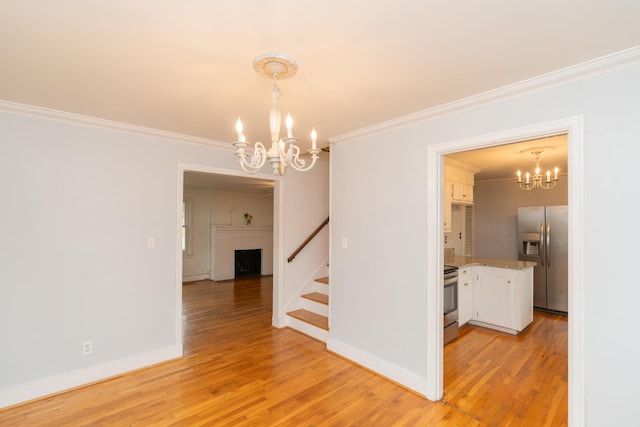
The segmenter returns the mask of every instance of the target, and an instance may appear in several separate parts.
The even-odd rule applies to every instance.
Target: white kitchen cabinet
[[[473,309],[472,278],[471,267],[464,267],[458,269],[458,302],[459,326],[464,325],[472,319]]]
[[[450,214],[451,204],[459,204],[468,205],[473,204],[473,198],[474,176],[479,170],[463,163],[447,158],[445,158],[444,167],[444,186],[445,232],[451,232],[451,224],[450,217],[447,217],[448,209]]]
[[[458,182],[453,182],[452,185],[453,189],[452,194],[452,203],[465,204],[473,204],[473,190],[474,186],[471,184],[462,183]]]
[[[533,268],[514,269],[479,266],[472,266],[472,319],[469,323],[515,334],[521,331],[533,321]]]
[[[453,184],[451,181],[445,180],[444,188],[443,193],[443,220],[444,232],[452,232],[452,208],[451,204],[453,188],[452,186]]]

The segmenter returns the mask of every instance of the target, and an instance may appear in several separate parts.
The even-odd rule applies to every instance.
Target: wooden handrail
[[[288,263],[292,262],[292,261],[303,248],[319,233],[323,227],[329,223],[329,217],[327,217],[309,236],[291,255],[287,260]]]

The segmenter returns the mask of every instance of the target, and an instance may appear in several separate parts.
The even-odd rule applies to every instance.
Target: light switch
[[[345,237],[343,237],[341,241],[341,245],[343,249],[349,248],[348,247],[348,239]]]

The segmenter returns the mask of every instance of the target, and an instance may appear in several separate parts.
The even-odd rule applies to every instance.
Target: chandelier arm
[[[307,160],[311,160],[311,163],[305,167],[306,163],[305,159],[300,159],[299,156],[299,148],[296,154],[293,159],[291,166],[296,170],[303,172],[310,170],[316,163],[319,157],[319,152],[320,154],[321,149],[312,149],[307,150],[307,153],[310,154],[310,158]]]
[[[239,148],[236,154],[238,156],[240,164],[243,170],[248,173],[257,173],[262,167],[265,163],[266,159],[266,150],[264,146],[261,142],[257,142],[255,145],[254,151],[252,155],[249,155],[243,148]],[[249,156],[250,161],[246,161]]]
[[[530,191],[534,189],[535,187],[533,185],[529,184],[519,183],[519,187],[523,190]]]
[[[295,165],[298,160],[300,150],[298,146],[291,143],[289,143],[288,149],[284,150],[280,153],[281,155],[281,160],[284,166],[286,167]],[[286,142],[283,142],[285,145],[286,147]]]

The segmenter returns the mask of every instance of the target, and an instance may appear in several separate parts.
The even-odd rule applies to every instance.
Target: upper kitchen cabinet
[[[480,171],[480,170],[464,163],[451,159],[445,157],[444,162],[444,178],[446,183],[445,192],[450,192],[452,204],[473,204],[474,175]]]

